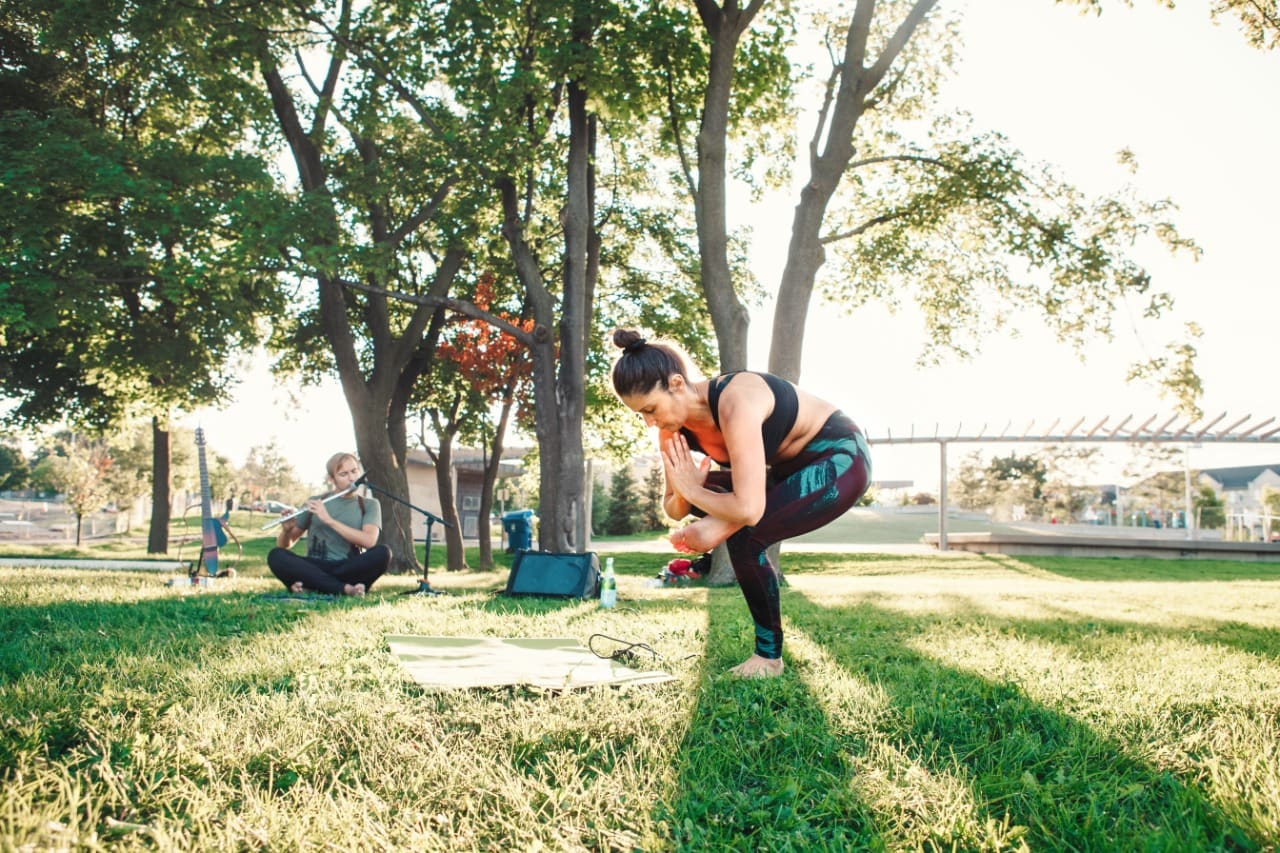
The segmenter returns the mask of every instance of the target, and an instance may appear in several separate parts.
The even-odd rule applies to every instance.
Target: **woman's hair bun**
[[[613,341],[616,346],[629,353],[637,351],[645,345],[645,340],[637,331],[630,329],[616,329],[613,334]]]

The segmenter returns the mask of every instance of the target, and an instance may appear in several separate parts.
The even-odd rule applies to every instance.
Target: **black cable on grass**
[[[638,656],[635,650],[648,653],[654,661],[660,658],[654,649],[646,643],[638,642],[631,642],[599,633],[589,636],[587,643],[589,650],[599,658],[608,659],[626,663],[634,662]],[[609,654],[603,654],[594,648],[593,643],[598,637],[621,645],[622,647]]]
[[[614,660],[626,663],[634,662],[638,656],[635,650],[648,653],[653,660],[665,660],[649,644],[640,642],[631,642],[599,633],[589,636],[587,643],[588,649],[599,658]],[[622,647],[609,654],[603,654],[595,649],[591,644],[597,638],[601,638],[621,645]],[[677,659],[686,660],[700,656],[696,653],[692,653]]]

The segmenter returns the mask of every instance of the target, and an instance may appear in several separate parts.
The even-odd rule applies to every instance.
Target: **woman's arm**
[[[668,488],[709,515],[740,526],[757,524],[765,509],[766,465],[761,427],[772,410],[773,395],[761,378],[744,373],[726,387],[719,400],[720,426],[729,455],[733,487],[733,492],[715,492],[702,487],[706,477],[705,466],[696,465],[683,435],[673,435],[663,446],[664,465],[668,476]]]

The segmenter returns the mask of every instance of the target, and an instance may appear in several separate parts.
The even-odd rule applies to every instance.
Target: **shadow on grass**
[[[304,619],[318,611],[338,612],[363,606],[364,599],[289,601],[248,591],[183,593],[175,589],[151,598],[105,601],[65,601],[0,605],[0,705],[10,720],[22,720],[0,739],[0,767],[14,766],[9,759],[21,752],[60,756],[91,737],[99,719],[121,714],[155,721],[171,706],[190,699],[180,686],[183,673],[201,668],[230,645],[296,630]],[[243,677],[242,683],[230,685],[231,692],[275,692],[289,688],[292,675],[274,670]],[[21,595],[22,584],[40,582],[33,579],[3,586],[8,602]],[[114,583],[127,584],[129,579],[117,578]],[[143,582],[161,584],[149,576]]]
[[[10,683],[30,672],[61,672],[85,664],[110,666],[114,662],[130,658],[166,660],[196,658],[228,639],[291,629],[308,607],[341,606],[336,599],[320,596],[285,603],[285,595],[221,591],[190,593],[174,591],[172,595],[135,601],[68,601],[27,605],[2,605],[0,614],[0,681]],[[351,598],[342,604],[350,606],[361,600]]]
[[[1027,696],[1016,684],[989,680],[922,655],[910,647],[912,640],[933,625],[956,619],[893,612],[865,603],[830,608],[796,593],[783,600],[789,621],[852,676],[882,689],[890,710],[877,718],[876,730],[836,736],[826,733],[837,726],[831,721],[815,726],[842,753],[864,768],[876,761],[868,743],[886,740],[894,753],[908,757],[931,775],[966,779],[976,805],[973,818],[977,826],[1009,823],[1025,827],[1031,849],[1163,849],[1168,850],[1257,849],[1260,845],[1226,817],[1192,781],[1137,760],[1122,743],[1099,735],[1086,725]],[[920,819],[907,804],[890,803],[877,809],[888,824],[912,825]],[[929,837],[926,845],[972,845],[978,838]],[[859,789],[858,779],[845,776],[832,783]],[[1034,631],[1034,622],[1016,623],[1020,630]]]
[[[688,731],[677,751],[675,790],[654,808],[654,817],[676,850],[847,850],[882,848],[870,809],[850,789],[842,742],[828,728],[821,705],[800,680],[793,677],[746,681],[723,673],[749,655],[754,631],[738,589],[710,590],[708,652],[699,674],[700,688]]]

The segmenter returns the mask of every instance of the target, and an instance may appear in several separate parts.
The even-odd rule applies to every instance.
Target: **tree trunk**
[[[494,569],[492,550],[490,518],[492,514],[494,491],[501,468],[504,449],[505,436],[514,402],[509,395],[503,400],[500,418],[495,430],[494,438],[489,450],[490,455],[483,474],[477,531],[479,539],[478,569],[484,571]]]
[[[827,206],[853,156],[853,134],[868,97],[937,0],[917,0],[872,65],[867,64],[867,47],[876,3],[859,0],[849,24],[830,122],[817,126],[810,147],[811,176],[797,205],[788,257],[776,300],[768,371],[794,382],[799,381],[805,323],[816,276],[826,257],[820,234]],[[722,150],[727,126],[710,107],[721,97],[720,88],[732,88],[731,71],[725,80],[717,74],[717,50],[723,50],[728,58],[721,60],[732,66],[739,35],[738,21],[744,30],[756,6],[755,2],[735,20],[730,12],[723,12],[709,0],[698,0],[698,7],[708,32],[712,56],[703,128],[699,136],[699,168],[717,170],[723,182],[723,164],[707,157]],[[736,350],[726,347],[716,315],[730,285],[707,273],[716,269],[706,263],[706,240],[719,241],[718,232],[704,234],[704,229],[721,228],[712,218],[714,210],[700,215],[699,236],[704,249],[704,287],[721,344],[721,371],[744,368],[746,363],[727,360]],[[723,547],[716,550],[708,583],[728,583],[732,574]],[[699,202],[705,206],[715,204],[717,186],[706,173],[700,173]],[[776,566],[779,550],[776,546],[769,551]]]
[[[796,210],[790,247],[779,288],[774,317],[768,367],[769,372],[795,383],[799,383],[804,339],[804,330],[816,276],[825,259],[825,252],[820,241],[820,228],[830,192],[821,194],[812,185],[806,186]]]
[[[167,427],[167,420],[163,422],[159,416],[153,416],[152,428],[153,461],[152,468],[152,506],[148,542],[148,554],[165,554],[168,550],[169,533],[172,497],[171,492],[171,437]]]
[[[721,372],[747,369],[749,314],[737,295],[728,258],[727,185],[726,162],[727,138],[737,45],[762,4],[761,0],[751,0],[746,9],[737,9],[737,4],[728,4],[722,10],[711,0],[698,0],[697,6],[709,40],[710,60],[701,124],[697,140],[698,183],[693,195],[701,266],[701,283],[717,338]]]
[[[565,242],[559,344],[558,406],[554,413],[558,422],[559,457],[554,476],[556,492],[556,515],[553,544],[573,552],[585,549],[587,525],[583,484],[585,457],[583,449],[582,432],[585,409],[585,370],[591,291],[589,276],[592,180],[590,169],[593,121],[587,110],[587,92],[578,81],[570,81],[568,88],[568,110],[570,122],[565,215]]]
[[[526,241],[514,182],[509,178],[499,179],[504,215],[503,235],[508,244],[535,323],[532,348],[535,423],[540,459],[539,549],[575,553],[585,546],[588,523],[584,503],[582,425],[585,403],[585,358],[595,272],[598,268],[598,241],[593,231],[593,175],[589,159],[594,139],[594,120],[586,110],[586,92],[573,83],[569,87],[570,145],[567,175],[568,194],[564,210],[565,243],[560,321],[555,322],[555,300],[544,284],[536,256]]]
[[[411,511],[402,501],[407,501],[405,414],[409,389],[431,362],[420,352],[437,309],[420,304],[396,338],[387,319],[386,296],[366,295],[364,337],[358,344],[373,354],[368,378],[349,315],[344,286],[336,274],[321,269],[316,275],[320,319],[351,415],[359,454],[370,481],[401,500],[384,502],[384,524],[380,540],[392,550],[392,571],[417,570],[416,546],[413,539]],[[288,142],[304,193],[316,203],[318,226],[309,232],[310,247],[326,255],[340,242],[341,223],[330,194],[324,160],[315,140],[324,136],[315,129],[309,133],[303,126],[291,93],[264,42],[260,54],[261,69],[281,131]],[[448,292],[466,253],[453,246],[442,255],[429,289],[430,296],[440,298]],[[389,239],[383,224],[375,221],[370,226],[374,244]]]
[[[853,135],[870,96],[937,0],[916,0],[878,57],[869,63],[867,50],[875,4],[862,0],[857,5],[847,31],[843,57],[836,79],[836,88],[829,123],[819,123],[809,144],[811,171],[796,208],[788,254],[775,306],[768,371],[794,382],[799,381],[807,314],[818,270],[825,260],[821,231],[827,208],[854,155]]]
[[[459,571],[467,569],[460,517],[457,510],[455,484],[452,459],[453,444],[456,433],[456,429],[437,430],[440,445],[437,453],[431,454],[435,463],[436,481],[442,516],[445,522],[445,534],[448,571]]]
[[[701,124],[697,140],[698,184],[693,194],[701,265],[701,283],[716,335],[719,354],[719,368],[722,373],[746,369],[748,365],[747,350],[750,317],[747,310],[738,297],[728,259],[727,182],[726,165],[727,137],[737,44],[762,4],[753,0],[746,9],[720,8],[711,0],[698,0],[697,6],[708,37],[710,60]],[[721,586],[736,583],[726,549],[722,544],[713,551],[711,572],[707,576],[707,584]]]
[[[378,494],[379,489],[403,500],[408,500],[408,484],[405,469],[391,448],[385,419],[362,409],[348,399],[357,445],[357,451],[367,478],[381,504],[383,520],[380,542],[388,546],[392,553],[391,570],[397,572],[415,572],[418,566],[413,538],[411,510],[400,502]]]

